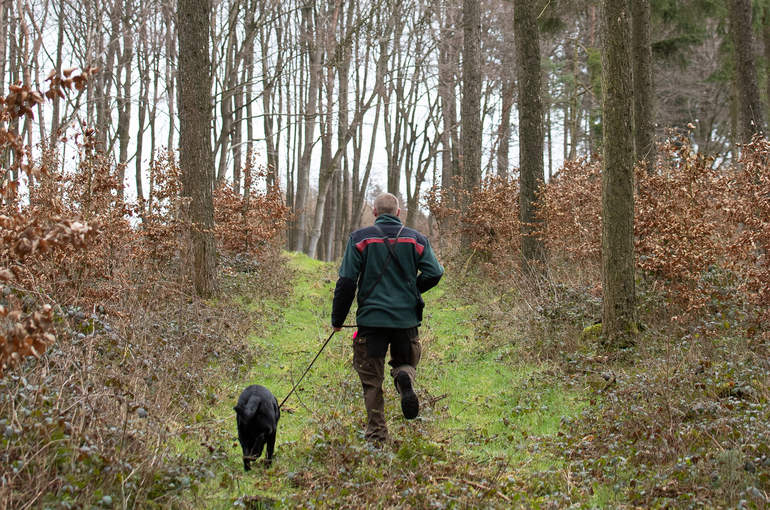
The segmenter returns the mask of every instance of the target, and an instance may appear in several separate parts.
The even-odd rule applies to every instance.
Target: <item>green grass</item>
[[[468,501],[468,491],[476,491],[473,485],[463,486],[464,470],[502,477],[552,466],[559,461],[530,454],[530,439],[557,434],[561,417],[578,413],[583,407],[580,393],[570,393],[547,383],[548,366],[521,363],[510,340],[516,332],[476,338],[475,321],[480,306],[450,284],[443,284],[426,294],[426,319],[421,330],[423,357],[418,369],[417,389],[422,401],[420,418],[408,423],[401,416],[395,390],[387,378],[384,386],[390,434],[401,446],[381,453],[369,451],[363,439],[365,413],[359,380],[352,369],[352,329],[336,333],[311,370],[282,409],[274,467],[267,470],[258,467],[249,473],[243,473],[232,409],[240,390],[249,384],[264,384],[282,402],[330,334],[329,319],[337,268],[298,254],[290,254],[290,264],[298,273],[288,307],[269,302],[251,303],[253,313],[275,312],[265,331],[251,338],[263,353],[242,381],[224,381],[218,393],[221,401],[205,411],[207,422],[222,428],[223,470],[199,488],[196,503],[208,508],[228,508],[237,498],[248,495],[254,508],[310,504],[321,496],[328,498],[319,506],[345,506],[352,496],[346,487],[313,488],[313,484],[297,483],[298,473],[310,480],[338,479],[365,484],[379,479],[378,484],[400,487],[400,477],[447,471],[450,488],[426,480],[412,480],[418,493],[406,496],[420,503],[426,496],[444,502]],[[180,440],[179,452],[193,457],[200,446]],[[489,496],[493,506],[505,507],[511,502]],[[453,463],[466,466],[455,474]],[[355,321],[353,311],[347,323]]]

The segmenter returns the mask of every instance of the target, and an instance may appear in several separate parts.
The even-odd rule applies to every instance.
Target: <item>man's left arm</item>
[[[418,263],[418,268],[419,274],[417,278],[417,287],[421,294],[429,290],[438,284],[444,273],[444,269],[438,261],[429,243],[426,238],[424,249]]]

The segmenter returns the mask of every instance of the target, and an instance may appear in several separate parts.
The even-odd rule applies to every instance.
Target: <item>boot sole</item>
[[[396,380],[401,391],[401,406],[404,417],[409,420],[416,418],[419,413],[419,401],[412,387],[411,381],[408,375],[402,372],[397,375]]]

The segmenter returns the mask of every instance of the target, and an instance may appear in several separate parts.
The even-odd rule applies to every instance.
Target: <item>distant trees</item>
[[[375,187],[395,192],[402,200],[407,225],[424,226],[425,190],[434,185],[444,190],[448,204],[461,210],[486,176],[494,174],[511,180],[520,175],[524,258],[539,257],[535,238],[527,233],[536,220],[530,214],[538,181],[557,173],[564,159],[595,158],[605,151],[604,97],[602,93],[600,11],[595,1],[508,3],[497,0],[367,0],[352,3],[333,0],[215,0],[210,7],[208,59],[209,128],[212,190],[231,180],[234,192],[245,195],[243,172],[250,153],[266,165],[267,184],[279,187],[290,212],[285,247],[326,259],[338,257],[350,231],[360,225],[367,198]],[[137,197],[138,214],[143,218],[152,183],[148,169],[158,149],[182,149],[181,123],[187,123],[181,81],[190,79],[180,58],[182,21],[169,3],[143,4],[134,0],[85,1],[30,0],[26,3],[3,1],[0,22],[0,83],[44,82],[40,68],[99,67],[100,72],[72,97],[54,99],[50,107],[36,107],[35,118],[8,126],[32,145],[47,139],[47,153],[60,155],[72,150],[72,126],[94,126],[101,151],[118,164],[126,201]],[[630,3],[631,68],[635,101],[632,114],[635,161],[643,160],[653,172],[654,141],[676,131],[686,133],[699,149],[723,155],[719,162],[733,160],[732,139],[744,140],[765,124],[757,83],[768,76],[763,59],[755,59],[752,38],[761,21],[752,23],[748,0],[666,2],[639,0]],[[764,24],[763,38],[770,49],[768,2],[755,4]],[[457,197],[451,188],[463,179]],[[57,48],[42,48],[50,39]]]

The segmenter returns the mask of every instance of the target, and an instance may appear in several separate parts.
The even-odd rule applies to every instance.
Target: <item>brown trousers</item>
[[[372,442],[385,442],[388,438],[387,421],[385,417],[385,406],[382,385],[384,380],[385,358],[371,358],[367,357],[366,338],[359,335],[353,341],[353,365],[362,383],[368,422],[365,434],[365,440]],[[390,363],[391,367],[390,376],[394,377],[401,371],[407,373],[414,387],[417,366],[421,357],[421,346],[418,335],[411,340],[411,348],[408,355],[403,358],[394,358],[392,350]],[[397,384],[394,384],[399,395],[401,391]]]

